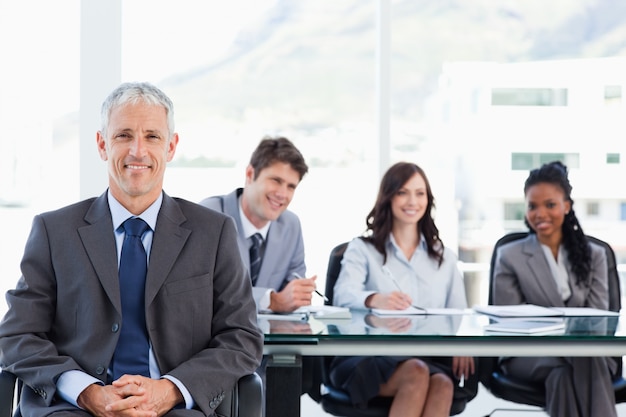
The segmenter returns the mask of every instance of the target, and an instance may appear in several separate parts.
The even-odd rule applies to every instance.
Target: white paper
[[[403,310],[379,309],[375,308],[371,309],[374,314],[381,315],[448,315],[460,315],[464,314],[464,310],[460,309],[448,308],[422,308],[410,307]]]
[[[332,306],[326,305],[310,305],[301,307],[293,312],[300,313],[309,313],[314,317],[318,319],[350,319],[352,315],[349,308],[345,307]]]
[[[529,304],[522,304],[520,305],[487,305],[483,306],[479,305],[475,305],[473,308],[476,312],[498,317],[539,317],[564,316],[563,312],[555,309]]]
[[[501,320],[501,321],[485,326],[484,330],[488,332],[499,333],[505,333],[509,334],[512,333],[529,334],[546,333],[555,334],[564,333],[565,329],[565,323],[562,321],[558,322],[554,322],[538,320]]]
[[[619,312],[615,312],[611,311],[592,308],[584,307],[554,307],[553,309],[557,310],[563,313],[564,316],[619,316]]]
[[[304,313],[258,313],[257,317],[261,319],[272,320],[298,321],[305,322],[309,319],[308,314]]]
[[[498,317],[535,317],[578,316],[619,316],[619,312],[583,307],[545,307],[529,304],[524,304],[520,305],[475,305],[473,308],[476,312]]]

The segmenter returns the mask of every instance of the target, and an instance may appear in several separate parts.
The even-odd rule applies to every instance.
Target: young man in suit
[[[310,305],[315,285],[316,276],[302,279],[306,271],[304,257],[304,249],[301,226],[298,217],[287,209],[301,180],[308,171],[304,158],[292,142],[283,137],[264,137],[253,153],[245,172],[245,185],[227,195],[210,197],[200,202],[203,206],[225,213],[233,218],[237,227],[239,248],[242,260],[251,272],[251,277],[253,284],[253,294],[259,310],[271,310],[275,312],[290,312],[302,306]],[[256,233],[262,237],[260,268],[257,275],[251,261],[252,238]]]
[[[60,416],[212,416],[227,390],[231,389],[239,378],[255,371],[262,357],[262,337],[256,323],[256,313],[249,280],[238,253],[235,228],[230,218],[190,202],[168,196],[162,189],[165,166],[174,156],[179,137],[174,131],[173,105],[162,91],[147,83],[125,83],[112,92],[102,105],[102,128],[97,134],[97,150],[108,166],[109,188],[102,195],[35,217],[21,265],[22,275],[15,289],[7,293],[8,311],[0,325],[0,367],[15,374],[25,384],[20,404],[23,417]],[[131,317],[138,318],[136,330],[130,334],[130,342],[146,340],[126,357],[146,357],[140,365],[143,374],[119,372],[126,343]],[[127,250],[127,240],[134,240],[125,225],[129,219],[148,226],[134,238],[135,248]],[[142,273],[137,268],[125,275],[128,250],[138,254],[134,264],[143,263]],[[140,277],[135,303],[128,303],[129,291],[120,289]],[[138,304],[142,306],[133,313],[128,310]]]

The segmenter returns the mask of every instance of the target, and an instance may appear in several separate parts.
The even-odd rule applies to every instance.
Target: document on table
[[[557,310],[563,313],[563,316],[569,317],[574,316],[619,316],[619,312],[615,312],[606,310],[592,308],[586,307],[553,307],[554,310]]]
[[[334,306],[326,305],[310,305],[301,307],[294,311],[294,313],[304,313],[309,314],[317,319],[321,320],[328,319],[351,319],[352,315],[349,308],[345,307]]]
[[[549,317],[572,316],[616,316],[620,313],[605,310],[583,307],[546,307],[529,304],[522,304],[520,305],[475,305],[473,308],[475,312],[497,317]]]
[[[424,308],[412,306],[411,307],[401,310],[384,309],[372,308],[371,310],[374,314],[383,316],[386,315],[461,315],[465,313],[464,309],[446,308]]]
[[[540,318],[535,320],[531,319],[504,319],[494,323],[492,323],[484,327],[485,332],[489,333],[508,334],[564,334],[566,326],[563,319],[543,319]]]
[[[272,320],[297,321],[304,322],[308,321],[309,317],[308,313],[301,312],[287,313],[275,313],[270,311],[268,312],[262,311],[257,314],[257,318],[261,319]]]
[[[475,305],[473,308],[476,312],[497,317],[540,317],[563,316],[562,312],[550,308],[529,304],[522,304],[520,305],[487,305],[483,306],[479,305]]]

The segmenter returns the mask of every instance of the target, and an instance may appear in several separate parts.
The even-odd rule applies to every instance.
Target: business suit
[[[493,303],[499,305],[528,303],[542,306],[571,307],[591,307],[601,309],[608,309],[608,284],[606,255],[604,249],[590,242],[592,258],[589,286],[576,283],[576,278],[567,264],[569,285],[571,292],[569,299],[564,301],[560,294],[545,255],[535,234],[530,234],[526,238],[503,245],[498,251],[494,271]],[[502,367],[506,372],[528,380],[545,381],[547,410],[551,416],[616,416],[614,393],[612,386],[612,377],[618,366],[612,358],[538,358],[502,358]]]
[[[304,277],[306,270],[304,256],[304,247],[301,226],[298,217],[292,212],[285,210],[276,220],[271,223],[265,243],[265,250],[258,278],[253,290],[254,298],[258,306],[260,300],[269,289],[280,291],[293,277],[294,272]],[[237,235],[240,254],[244,264],[248,269],[250,264],[249,253],[250,243],[244,234],[240,216],[238,198],[244,190],[239,188],[227,195],[210,197],[199,203],[204,206],[225,213],[234,219],[238,231]]]
[[[58,375],[71,370],[81,370],[106,384],[107,372],[118,339],[121,314],[116,246],[106,192],[98,198],[86,200],[64,208],[35,217],[21,264],[22,274],[16,289],[7,293],[9,309],[0,326],[0,366],[18,376],[26,385],[21,404],[23,417],[41,417],[56,411],[77,409],[55,396]],[[188,389],[199,410],[179,410],[169,413],[181,416],[213,415],[225,392],[242,376],[254,372],[262,356],[262,337],[256,325],[256,317],[248,278],[236,252],[235,229],[228,218],[182,199],[174,199],[164,194],[154,233],[146,281],[146,327],[160,372],[176,378]]]

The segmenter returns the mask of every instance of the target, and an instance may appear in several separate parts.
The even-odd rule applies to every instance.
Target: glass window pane
[[[595,201],[591,201],[587,203],[586,210],[586,215],[590,217],[595,217],[599,216],[600,212],[600,206],[599,202]]]
[[[604,95],[605,103],[608,105],[616,105],[621,104],[622,98],[622,85],[610,85],[605,87]]]
[[[519,220],[523,221],[525,216],[525,204],[522,202],[505,202],[504,207],[504,220],[506,221]]]
[[[208,12],[205,3],[190,0],[176,1],[133,0],[124,2],[123,37],[123,77],[129,80],[147,78],[162,87],[172,98],[176,107],[176,118],[180,141],[175,159],[168,169],[165,186],[168,193],[197,201],[211,195],[227,193],[244,184],[244,171],[253,150],[265,134],[282,135],[292,140],[302,152],[310,167],[310,171],[299,186],[290,208],[300,216],[307,250],[307,263],[312,273],[324,274],[329,252],[333,246],[363,232],[367,213],[373,204],[378,180],[377,164],[378,152],[375,124],[375,2],[348,3],[331,0],[304,0],[295,2],[236,0],[219,3],[219,12]],[[150,24],[156,27],[169,27],[174,22],[186,22],[172,31],[137,31],[136,23],[145,19],[146,10],[150,11]],[[319,227],[320,219],[325,219],[325,227]]]
[[[606,156],[606,163],[609,164],[620,164],[620,154],[618,153],[608,153]]]
[[[511,170],[522,170],[527,171],[533,169],[537,165],[535,162],[534,154],[528,153],[511,153]]]
[[[0,293],[4,294],[9,288],[14,288],[20,275],[20,263],[34,214],[56,208],[78,199],[78,133],[80,33],[78,0],[31,0],[27,1],[0,1],[0,55],[2,59],[0,70],[0,125],[4,126],[0,139],[0,226],[5,232],[0,242]],[[4,314],[6,307],[4,297],[0,303],[0,315]]]
[[[506,201],[522,197],[521,188],[529,170],[554,159],[563,160],[569,167],[576,198],[611,198],[615,190],[597,179],[623,177],[626,172],[607,172],[605,157],[626,135],[623,104],[607,106],[605,102],[617,100],[626,81],[626,60],[614,54],[599,34],[591,35],[584,29],[598,24],[609,32],[626,20],[598,4],[591,6],[565,1],[514,0],[496,6],[482,0],[468,0],[458,4],[444,3],[428,4],[407,0],[396,0],[392,2],[391,105],[392,155],[394,159],[409,159],[421,164],[436,180],[435,196],[443,192],[443,200],[439,201],[437,221],[447,242],[457,240],[462,259],[489,261],[493,244],[503,233],[524,226],[517,222],[506,222],[502,210]],[[607,218],[584,225],[585,231],[612,242],[616,248],[626,247],[626,233],[607,226]],[[438,215],[442,208],[448,208],[447,217]]]
[[[492,98],[491,105],[496,106],[563,106],[567,105],[567,89],[526,88],[496,88],[492,90]]]
[[[54,207],[57,202],[75,200],[78,194],[78,150],[76,144],[78,134],[77,115],[79,100],[79,0],[61,0],[52,2],[44,0],[26,1],[0,1],[0,55],[3,59],[0,75],[0,124],[6,129],[0,139],[3,151],[0,155],[0,205],[12,205],[29,206],[42,203],[47,207]]]

